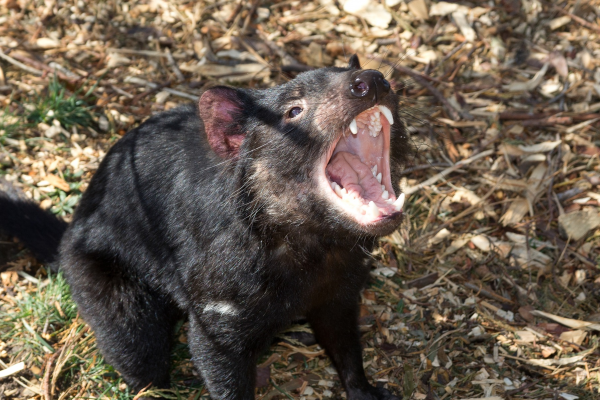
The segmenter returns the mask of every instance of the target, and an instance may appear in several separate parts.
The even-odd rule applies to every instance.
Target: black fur
[[[63,221],[59,220],[52,214],[43,210],[35,203],[25,198],[8,182],[0,181],[0,230],[10,234],[18,239],[30,249],[39,261],[50,264],[54,270],[56,266],[55,262],[60,241],[68,225]]]
[[[401,220],[397,215],[380,228],[366,231],[335,210],[316,192],[312,178],[319,159],[356,114],[374,105],[373,99],[355,99],[347,94],[355,69],[329,68],[305,73],[286,84],[265,90],[219,89],[234,97],[230,124],[225,119],[210,126],[209,139],[195,106],[185,106],[153,117],[121,139],[108,153],[87,189],[60,244],[60,264],[82,316],[92,327],[103,355],[123,376],[134,391],[149,385],[168,388],[170,345],[174,324],[184,313],[190,318],[189,342],[193,360],[214,399],[254,399],[256,360],[275,334],[303,316],[307,318],[336,367],[349,399],[397,399],[386,390],[372,387],[364,375],[357,323],[359,294],[369,276],[368,255],[378,236],[392,232]],[[48,214],[30,208],[32,203],[13,202],[0,213],[0,223],[47,260],[51,260],[65,225],[57,220],[48,223]],[[398,115],[398,100],[392,92],[385,100],[398,122],[391,127],[392,181],[396,185],[399,166],[408,152],[408,139]],[[286,118],[290,107],[303,103],[303,116],[291,120]],[[20,226],[13,218],[17,212],[30,220]],[[212,113],[201,100],[200,114]],[[233,140],[241,135],[243,142]]]

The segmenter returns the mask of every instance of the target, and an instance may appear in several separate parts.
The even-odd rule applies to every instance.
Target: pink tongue
[[[332,181],[336,182],[350,193],[356,194],[367,201],[372,200],[377,203],[383,201],[381,198],[381,185],[373,175],[371,170],[367,165],[362,162],[358,156],[344,151],[340,151],[333,156],[326,168],[326,171]]]

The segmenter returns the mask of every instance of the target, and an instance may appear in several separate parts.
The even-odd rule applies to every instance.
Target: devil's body
[[[297,85],[286,84],[263,92],[221,88],[212,89],[217,101],[200,101],[200,111],[192,104],[153,117],[123,137],[106,155],[78,206],[72,222],[61,239],[56,264],[65,275],[82,316],[95,332],[102,355],[119,371],[134,391],[152,384],[161,388],[169,385],[170,350],[175,323],[185,315],[189,318],[188,338],[193,361],[214,399],[254,399],[256,361],[276,333],[300,318],[307,318],[317,339],[331,357],[350,399],[394,399],[386,390],[372,387],[364,375],[357,323],[359,294],[369,276],[369,256],[378,236],[393,231],[400,221],[400,215],[390,215],[383,228],[361,231],[337,213],[314,191],[313,171],[325,149],[332,145],[338,126],[323,135],[310,123],[281,122],[283,100],[293,97],[308,98],[302,87],[321,85],[314,97],[323,102],[331,96],[332,77],[342,80],[354,73],[353,69],[325,69],[299,76]],[[398,124],[391,131],[392,178],[408,149],[403,127]],[[0,226],[27,242],[27,232],[15,232],[7,216],[12,207],[29,203],[0,195],[0,204],[6,203],[0,214]],[[350,113],[357,114],[379,100],[348,98]],[[59,220],[45,224],[57,244],[65,226]],[[29,219],[48,218],[41,210],[29,211]],[[41,257],[52,262],[53,255]]]

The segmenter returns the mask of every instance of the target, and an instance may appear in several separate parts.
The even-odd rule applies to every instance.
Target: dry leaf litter
[[[425,0],[199,1],[126,1],[0,0],[0,176],[67,221],[100,161],[115,141],[150,115],[196,99],[204,88],[221,83],[254,88],[273,86],[314,67],[346,65],[349,54],[358,53],[365,67],[380,69],[406,98],[402,105],[417,150],[400,183],[408,195],[406,221],[398,231],[382,240],[376,252],[371,284],[362,294],[360,325],[364,348],[364,365],[370,379],[407,399],[595,399],[600,397],[600,207],[600,1],[495,0],[438,2]],[[0,237],[0,399],[133,398],[116,372],[103,363],[93,335],[79,318],[60,277],[48,277],[28,252],[9,238]],[[332,365],[320,347],[310,343],[310,327],[298,324],[274,343],[259,364],[257,399],[321,399],[345,397]],[[186,354],[184,323],[174,353],[173,390],[160,393],[171,398],[208,398]]]

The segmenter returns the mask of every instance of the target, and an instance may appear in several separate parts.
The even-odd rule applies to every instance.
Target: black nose
[[[370,98],[374,96],[376,101],[390,92],[390,84],[379,71],[373,70],[365,70],[359,72],[354,78],[350,86],[350,91],[353,96],[360,98]]]

